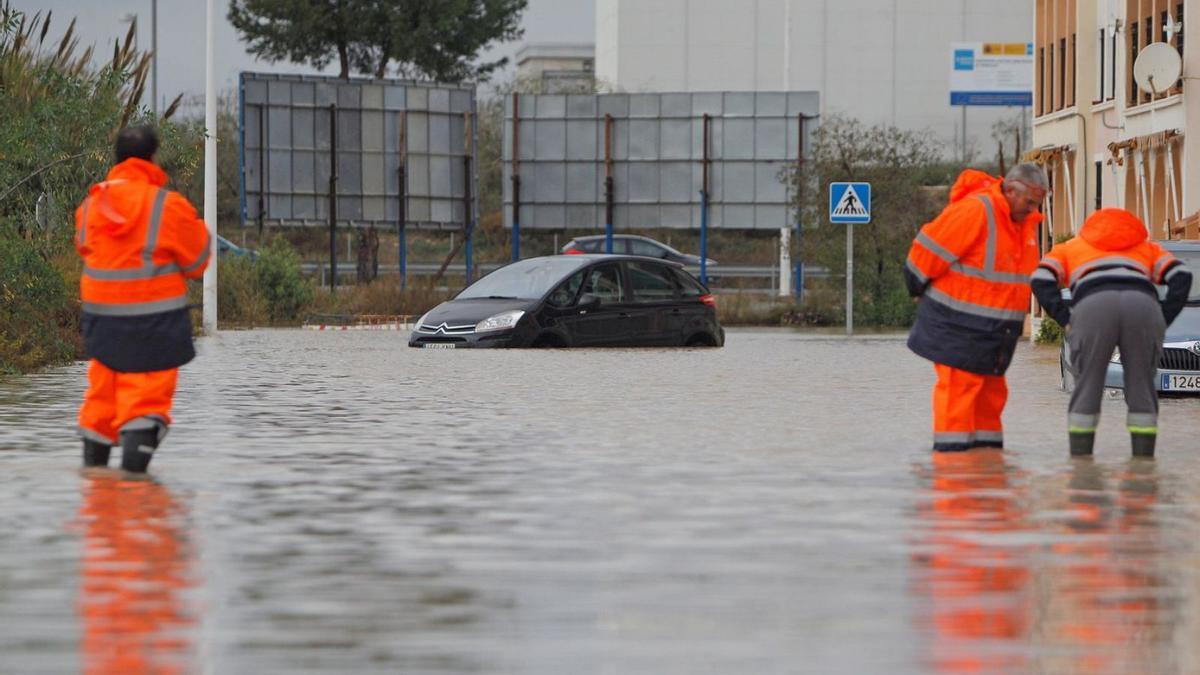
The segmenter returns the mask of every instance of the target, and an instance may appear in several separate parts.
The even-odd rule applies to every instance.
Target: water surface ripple
[[[1122,400],[1106,399],[1096,459],[1071,461],[1065,451],[1065,394],[1059,392],[1056,351],[1022,345],[1010,375],[1006,451],[934,457],[927,451],[932,367],[908,353],[900,337],[841,338],[773,330],[734,330],[721,350],[421,351],[406,348],[403,334],[269,331],[228,332],[198,341],[201,357],[182,372],[174,426],[147,482],[123,480],[116,472],[80,474],[73,422],[86,375],[82,363],[0,383],[0,639],[0,672],[119,672],[642,673],[1197,672],[1200,668],[1200,575],[1196,542],[1200,510],[1200,400],[1164,400],[1158,460],[1130,460]]]

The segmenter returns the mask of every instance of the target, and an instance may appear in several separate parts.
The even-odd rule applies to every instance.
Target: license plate
[[[429,343],[425,343],[421,346],[425,349],[456,349],[456,343],[441,343],[431,342]]]
[[[1161,390],[1165,391],[1200,391],[1200,374],[1194,375],[1162,374]]]

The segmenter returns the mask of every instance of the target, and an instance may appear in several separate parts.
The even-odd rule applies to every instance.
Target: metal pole
[[[853,224],[847,224],[847,251],[846,274],[846,333],[848,336],[853,335],[853,271],[854,267],[853,258]]]
[[[330,116],[330,160],[329,199],[330,290],[335,292],[337,283],[336,227],[337,219],[337,194],[336,183],[338,178],[337,173],[337,104],[329,104]]]
[[[470,113],[464,113],[465,146],[464,163],[464,255],[466,268],[465,281],[466,285],[472,284],[473,278],[473,225],[472,218],[473,214],[472,201],[471,178],[472,164],[471,125],[472,121]]]
[[[206,73],[205,106],[204,219],[209,231],[209,263],[203,275],[203,301],[202,322],[205,334],[214,335],[218,328],[217,283],[218,258],[217,233],[217,155],[216,116],[215,51],[214,47],[216,24],[215,0],[207,0],[205,65]]]
[[[259,123],[258,127],[259,153],[258,171],[259,175],[258,208],[258,231],[260,238],[263,232],[265,213],[265,178],[266,168],[265,147],[267,143],[265,132],[265,120],[268,108],[264,105],[259,105]]]
[[[511,245],[511,259],[514,263],[520,259],[520,207],[521,203],[520,190],[521,185],[520,174],[519,138],[520,128],[519,94],[514,92],[512,96],[512,108],[513,112],[512,129],[512,166],[511,170],[512,192],[512,222]]]
[[[967,160],[967,106],[961,106],[962,123],[961,121],[962,129],[961,161],[964,165]]]
[[[157,89],[157,59],[158,55],[157,40],[157,0],[152,0],[152,86],[152,109],[155,120],[158,120],[159,108]]]
[[[791,293],[791,281],[790,277],[791,269],[790,246],[790,239],[791,229],[787,227],[782,227],[779,231],[780,236],[779,247],[779,275],[778,296],[783,297],[788,297]]]
[[[801,217],[802,211],[801,199],[804,187],[804,122],[807,117],[801,112],[798,117],[797,164],[797,193],[796,216],[796,242],[797,252],[794,277],[795,287],[795,298],[797,303],[802,302],[804,293],[804,268],[801,251],[802,221]]]
[[[708,218],[709,184],[709,166],[710,126],[711,118],[710,114],[704,114],[702,125],[703,130],[702,157],[701,221],[700,234],[700,282],[707,286],[707,248]]]
[[[605,114],[605,194],[606,204],[605,229],[606,233],[605,252],[609,254],[613,253],[614,216],[614,179],[612,173],[611,135],[613,120],[611,114]]]
[[[406,289],[407,277],[406,207],[407,195],[406,190],[407,186],[406,180],[407,142],[406,134],[407,128],[406,110],[399,113],[399,135],[398,200],[398,253],[400,284],[401,290]]]

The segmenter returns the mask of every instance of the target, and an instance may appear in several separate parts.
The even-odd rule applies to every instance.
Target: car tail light
[[[584,254],[585,252],[579,249],[575,248],[571,248],[567,250],[566,249],[565,254]]]
[[[715,296],[712,294],[707,294],[700,296],[699,300],[704,304],[715,308],[717,304]]]

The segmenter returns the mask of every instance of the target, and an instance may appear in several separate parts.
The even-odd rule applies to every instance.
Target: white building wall
[[[730,0],[597,0],[597,78],[620,91],[820,90],[823,114],[839,112],[872,124],[887,123],[907,129],[932,131],[953,152],[960,133],[961,109],[949,106],[950,43],[961,41],[1024,42],[1033,40],[1033,0]],[[968,136],[975,148],[989,157],[996,151],[990,128],[997,120],[1015,118],[1020,108],[969,108]]]

